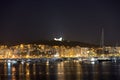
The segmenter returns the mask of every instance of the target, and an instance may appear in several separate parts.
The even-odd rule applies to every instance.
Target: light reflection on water
[[[62,61],[64,62],[52,63],[48,64],[44,63],[23,63],[25,64],[19,63],[0,63],[0,80],[114,80],[119,80],[120,78],[120,63],[113,63],[109,62],[99,63],[95,64],[97,63],[91,64],[93,63],[86,63],[72,62],[68,62]]]

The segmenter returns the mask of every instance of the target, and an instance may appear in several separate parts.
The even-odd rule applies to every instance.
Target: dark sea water
[[[82,63],[71,61],[73,62],[62,61],[64,62],[52,63],[48,63],[50,64],[44,63],[0,63],[0,80],[120,80],[120,63],[105,62],[97,63]]]

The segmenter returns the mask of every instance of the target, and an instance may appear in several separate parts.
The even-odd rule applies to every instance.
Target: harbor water
[[[23,63],[16,63],[4,62],[0,63],[0,80],[120,80],[120,63],[109,62],[93,63],[95,62],[89,63],[81,63],[77,61],[60,61],[62,62],[46,63],[39,63],[41,62],[35,63],[31,62]]]

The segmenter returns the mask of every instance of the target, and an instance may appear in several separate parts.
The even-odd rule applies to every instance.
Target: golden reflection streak
[[[58,73],[57,74],[58,80],[62,80],[61,79],[65,80],[64,68],[64,64],[66,63],[62,62],[60,63],[58,63],[57,67],[57,71]]]
[[[36,75],[36,66],[34,62],[33,67],[33,74]]]
[[[34,62],[33,67],[33,72],[34,80],[36,80],[36,64]]]
[[[76,74],[77,79],[82,79],[82,69],[81,64],[78,63],[80,62],[76,62],[76,67],[77,65],[76,71],[77,69],[77,76]],[[78,76],[78,74],[79,74],[79,75]]]
[[[49,77],[50,73],[49,72],[49,63],[46,62],[46,75],[47,77],[48,75],[47,80],[51,79]]]
[[[29,63],[26,63],[26,80],[30,80],[30,74]]]
[[[20,64],[19,67],[19,75],[22,75],[22,64]]]
[[[4,63],[4,74],[6,78],[7,76],[7,72],[8,68],[7,70],[7,65],[8,64]]]
[[[16,80],[15,73],[16,73],[16,69],[12,64],[12,80]]]

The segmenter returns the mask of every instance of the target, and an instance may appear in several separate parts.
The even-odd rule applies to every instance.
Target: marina
[[[118,62],[115,63],[110,61],[107,61],[95,63],[93,61],[89,63],[82,63],[77,60],[64,60],[62,61],[57,61],[53,63],[48,63],[48,61],[44,62],[31,62],[33,61],[21,63],[22,62],[15,62],[17,63],[9,62],[4,62],[0,63],[0,80],[41,80],[39,79],[46,80],[74,80],[72,79],[79,80],[94,80],[92,79],[99,80],[119,80],[120,76],[120,71],[119,73],[120,67],[120,63]]]
[[[4,59],[0,59],[0,62],[13,63],[22,63],[26,62],[24,63],[28,62],[29,64],[29,62],[34,63],[44,63],[45,62],[52,63],[66,61],[77,61],[82,63],[87,62],[104,62],[108,61],[113,62],[120,62],[120,58],[118,57],[104,58],[93,57],[91,58],[24,58],[20,59],[22,58],[18,58],[10,59],[11,58]]]

